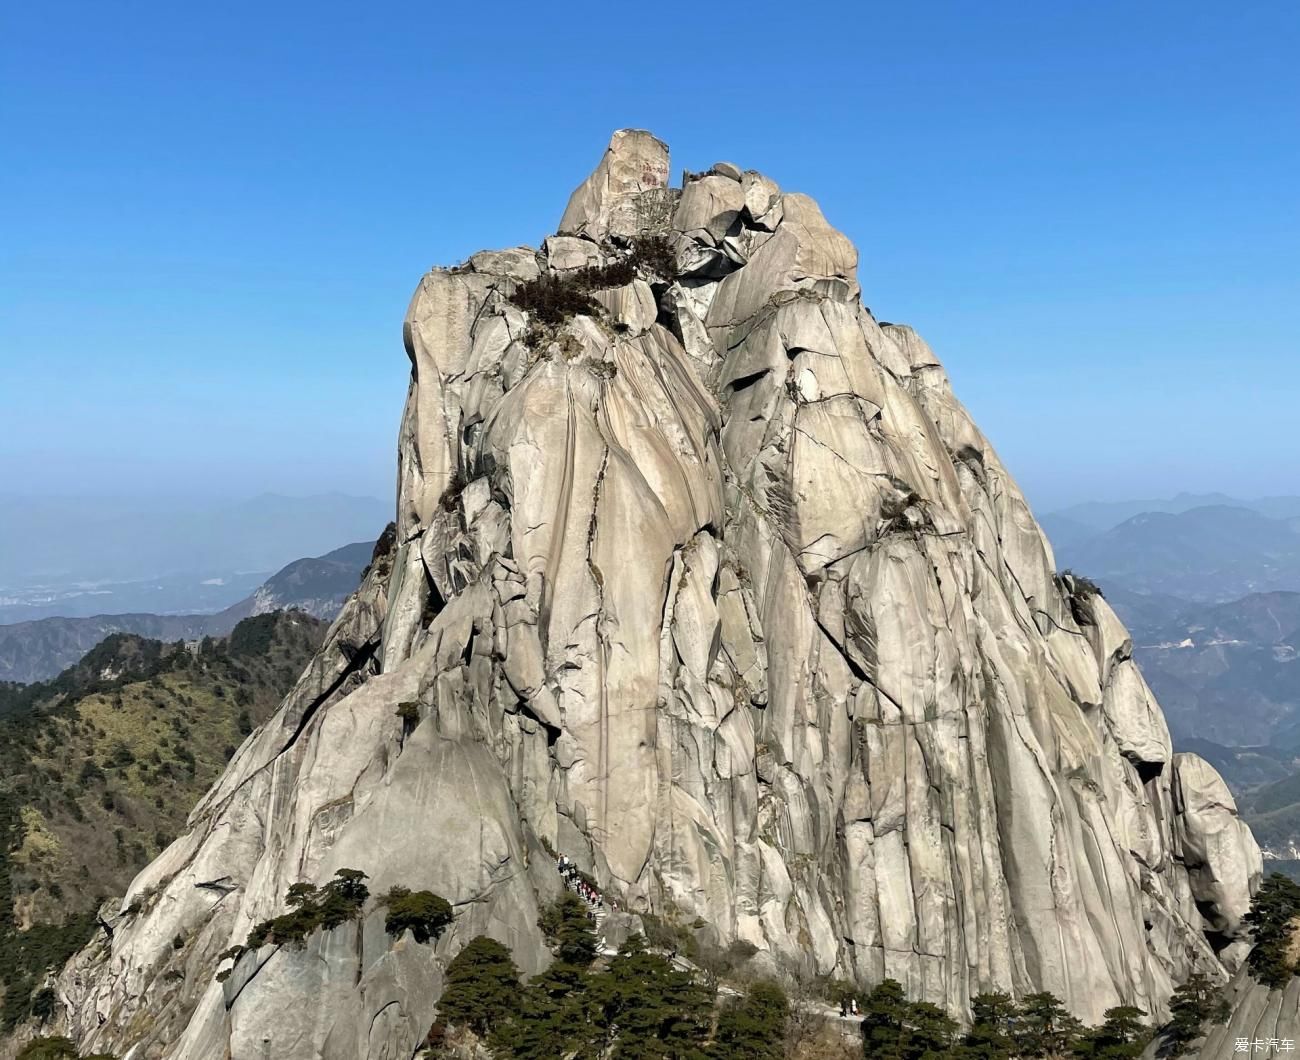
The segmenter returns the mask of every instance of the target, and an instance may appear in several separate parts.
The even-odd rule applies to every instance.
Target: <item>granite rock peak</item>
[[[1241,966],[1240,922],[1262,869],[1258,850],[1220,778],[1197,756],[1173,753],[1163,715],[1133,661],[1129,636],[1103,598],[1056,574],[1052,551],[1009,473],[955,396],[939,359],[912,328],[878,321],[860,300],[856,249],[809,198],[725,161],[670,188],[668,147],[647,132],[620,130],[543,245],[487,252],[420,278],[403,325],[411,379],[398,437],[397,527],[279,713],[250,737],[190,817],[188,831],[137,877],[111,924],[58,978],[64,1026],[84,1046],[144,1058],[409,1059],[434,1019],[446,960],[478,933],[506,942],[526,973],[548,963],[537,910],[559,892],[552,850],[574,859],[621,908],[606,930],[627,931],[649,912],[755,945],[760,967],[874,983],[886,976],[960,1016],[979,991],[1054,991],[1086,1022],[1123,1002],[1160,1014],[1175,986],[1195,969],[1225,980]],[[456,924],[435,946],[386,936],[381,908],[295,948],[267,945],[232,962],[220,955],[283,906],[290,884],[326,881],[341,866],[367,871],[373,894],[397,885],[434,889],[454,903]],[[416,704],[418,724],[396,716],[399,704]]]

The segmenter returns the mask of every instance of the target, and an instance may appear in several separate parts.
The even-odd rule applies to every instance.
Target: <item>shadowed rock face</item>
[[[1131,659],[1129,636],[1102,599],[1073,597],[1017,487],[955,397],[936,357],[910,328],[878,323],[859,301],[855,250],[809,199],[726,163],[667,190],[668,149],[646,133],[621,131],[543,249],[489,252],[420,280],[403,328],[413,373],[400,431],[396,547],[375,564],[280,714],[247,742],[191,818],[192,828],[135,881],[112,938],[81,953],[60,979],[69,1028],[86,1045],[144,1057],[408,1058],[433,1019],[444,961],[481,932],[508,943],[525,972],[546,964],[536,911],[560,886],[542,841],[573,858],[627,908],[710,922],[724,940],[747,939],[769,964],[872,983],[891,975],[912,994],[960,1013],[980,990],[1052,990],[1089,1022],[1122,1001],[1156,1011],[1193,968],[1223,977],[1241,961],[1238,924],[1260,872],[1259,852],[1216,774],[1194,756],[1173,756],[1163,717]],[[218,984],[219,953],[279,911],[290,883],[325,880],[342,865],[368,871],[373,894],[397,884],[434,889],[456,904],[457,924],[434,948],[384,936],[382,908],[299,949],[263,947]],[[674,280],[645,268],[626,287],[594,293],[600,309],[542,330],[510,297],[538,275],[618,260],[643,235],[667,236],[681,274]],[[422,720],[407,734],[395,708],[417,701]]]

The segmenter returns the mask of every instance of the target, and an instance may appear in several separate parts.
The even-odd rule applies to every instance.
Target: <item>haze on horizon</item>
[[[665,36],[649,49],[591,46],[572,27],[625,43],[644,27],[638,10],[572,4],[572,18],[535,5],[507,4],[489,42],[456,10],[402,3],[368,11],[327,3],[180,8],[150,1],[124,9],[64,1],[13,9],[0,50],[8,163],[0,174],[6,248],[0,260],[0,495],[21,496],[392,495],[395,440],[407,373],[399,322],[421,272],[483,248],[537,242],[557,224],[556,206],[593,167],[615,127],[648,127],[671,145],[675,172],[727,158],[811,195],[860,248],[863,297],[881,319],[911,322],[937,351],[965,402],[1041,513],[1076,502],[1219,491],[1241,497],[1300,492],[1291,428],[1300,394],[1294,358],[1300,320],[1298,166],[1300,12],[1288,5],[1102,4],[1074,10],[948,4],[847,6],[826,22],[766,4],[693,10],[695,39],[719,42],[706,63]]]

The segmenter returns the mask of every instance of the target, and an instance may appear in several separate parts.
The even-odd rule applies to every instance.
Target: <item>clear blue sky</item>
[[[421,271],[484,247],[536,242],[555,226],[570,190],[592,169],[614,127],[648,127],[672,145],[675,171],[728,158],[814,196],[860,247],[863,296],[879,317],[915,324],[948,366],[957,389],[1041,511],[1077,500],[1217,489],[1242,494],[1300,491],[1296,438],[1300,307],[1300,16],[1294,3],[1025,3],[663,4],[82,3],[9,4],[0,33],[0,492],[392,493],[395,433],[407,375],[399,322]]]

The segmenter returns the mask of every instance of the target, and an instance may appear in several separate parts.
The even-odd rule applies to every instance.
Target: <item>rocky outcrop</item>
[[[1300,1046],[1300,977],[1293,978],[1285,989],[1271,989],[1258,983],[1243,970],[1238,972],[1223,993],[1232,1013],[1226,1023],[1209,1027],[1205,1037],[1193,1043],[1183,1055],[1187,1060],[1212,1060],[1244,1054],[1264,1060],[1290,1060]],[[1168,1056],[1163,1039],[1157,1038],[1143,1055],[1148,1060]]]
[[[328,621],[336,617],[357,586],[372,549],[370,543],[355,543],[332,551],[320,557],[300,559],[283,568],[260,586],[249,599],[236,606],[255,616],[278,610],[294,609]]]
[[[408,1058],[433,1017],[444,959],[477,933],[504,940],[527,972],[546,963],[536,911],[560,886],[545,845],[569,855],[627,908],[709,925],[719,938],[750,941],[768,966],[872,982],[891,975],[914,995],[961,1013],[979,990],[1054,991],[1088,1022],[1121,1001],[1155,1012],[1193,968],[1224,978],[1241,959],[1233,940],[1260,866],[1258,851],[1212,771],[1200,759],[1173,755],[1163,718],[1132,660],[1129,637],[1104,601],[1055,576],[1052,551],[995,452],[954,396],[940,362],[911,328],[878,322],[859,300],[856,251],[809,199],[724,162],[669,190],[667,149],[647,133],[621,131],[542,249],[485,253],[420,280],[403,326],[412,379],[400,429],[396,541],[345,608],[318,657],[274,720],[252,736],[190,819],[191,829],[136,880],[108,939],[78,956],[59,981],[69,1029],[86,1045],[145,1057]],[[292,882],[325,882],[338,867],[364,869],[376,894],[396,884],[434,889],[454,902],[457,923],[435,948],[384,936],[380,909],[299,949],[264,947],[232,966],[218,955],[282,907]],[[559,324],[520,309],[526,284],[625,261],[635,269]],[[415,728],[394,713],[403,702],[419,705]]]

